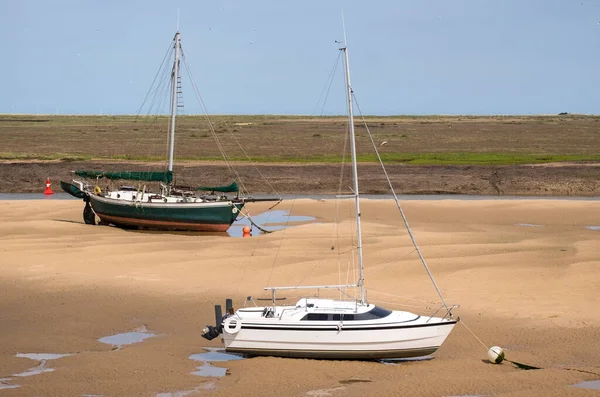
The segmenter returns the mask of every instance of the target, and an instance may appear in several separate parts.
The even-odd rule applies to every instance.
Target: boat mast
[[[171,114],[170,123],[169,146],[169,154],[168,171],[173,172],[174,141],[175,133],[175,125],[177,105],[177,86],[179,67],[180,33],[177,31],[174,38],[174,60],[171,85],[172,90],[171,95]]]
[[[350,135],[353,181],[353,187],[355,200],[357,235],[357,248],[359,267],[359,276],[358,285],[360,289],[360,303],[365,305],[364,277],[361,228],[361,223],[360,219],[361,215],[360,209],[357,165],[354,124],[353,109],[353,103],[352,96],[353,92],[351,86],[348,53],[346,43],[345,30],[344,33],[344,47],[340,48],[344,53],[345,69],[346,90],[348,109],[348,120]]]

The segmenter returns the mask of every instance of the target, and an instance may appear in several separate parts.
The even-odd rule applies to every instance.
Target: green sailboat
[[[173,161],[177,104],[177,93],[179,77],[181,44],[179,31],[173,38],[174,58],[170,80],[171,88],[171,109],[169,135],[168,166],[166,170],[149,172],[131,171],[114,172],[79,170],[74,173],[84,179],[67,182],[61,181],[62,190],[86,202],[82,216],[86,224],[96,224],[96,216],[102,224],[110,224],[120,227],[129,228],[133,227],[166,230],[203,231],[210,232],[224,232],[231,226],[247,202],[260,201],[280,201],[280,197],[258,199],[240,196],[239,188],[236,182],[223,186],[202,186],[195,188],[177,189],[173,183]],[[98,185],[98,181],[103,178],[110,180],[124,180],[160,183],[160,192],[154,193],[146,190],[146,186],[139,188],[128,186],[122,186],[114,190],[102,190]],[[87,183],[93,179],[97,183]]]

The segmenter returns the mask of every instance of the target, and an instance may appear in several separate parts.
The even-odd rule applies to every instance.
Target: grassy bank
[[[600,162],[600,154],[582,155],[576,154],[566,155],[548,155],[501,153],[383,153],[381,157],[383,162],[387,164],[400,163],[411,165],[496,165],[533,164],[562,162]],[[18,153],[0,152],[0,160],[23,160],[48,161],[52,160],[69,161],[104,160],[118,160],[154,162],[164,161],[165,157],[153,156],[133,156],[125,155],[100,157],[89,155],[77,155],[62,153],[39,154],[33,153]],[[231,157],[231,161],[242,162],[273,163],[340,163],[349,159],[338,156],[326,155],[311,157],[285,157],[273,155],[271,156]],[[224,161],[219,157],[188,157],[177,159],[182,162],[189,161]],[[376,155],[362,154],[357,157],[359,162],[369,163],[378,161]]]
[[[489,165],[530,164],[554,162],[600,162],[600,116],[562,115],[555,116],[366,116],[371,135],[385,163],[400,163],[414,165]],[[347,127],[345,117],[278,116],[274,115],[227,116],[212,116],[210,125],[203,116],[185,116],[178,118],[175,153],[177,161],[222,160],[221,148],[232,161],[251,161],[263,163],[341,163]],[[167,134],[169,121],[167,117],[103,116],[0,115],[1,160],[53,160],[76,161],[93,160],[163,161],[166,157]],[[372,143],[362,122],[356,119],[356,146],[359,162],[373,162],[377,160],[372,148]]]

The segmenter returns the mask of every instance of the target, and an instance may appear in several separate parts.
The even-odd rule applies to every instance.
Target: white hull
[[[317,313],[313,309],[286,307],[275,307],[275,317],[265,318],[262,312],[265,308],[241,309],[225,322],[222,335],[226,351],[245,353],[251,355],[261,355],[293,357],[350,359],[372,359],[417,357],[431,354],[439,348],[456,324],[456,320],[431,317],[422,317],[408,312],[394,311],[388,316],[360,321],[307,321],[303,318],[309,313]],[[351,315],[347,309],[336,312]],[[367,312],[359,307],[358,312]],[[366,309],[374,307],[370,304]]]

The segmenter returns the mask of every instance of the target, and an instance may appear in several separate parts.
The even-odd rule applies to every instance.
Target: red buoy
[[[250,236],[251,228],[248,226],[244,226],[242,230],[243,232],[243,237],[248,237]]]
[[[48,195],[54,194],[54,193],[51,188],[51,183],[49,177],[46,181],[46,188],[43,194]]]

